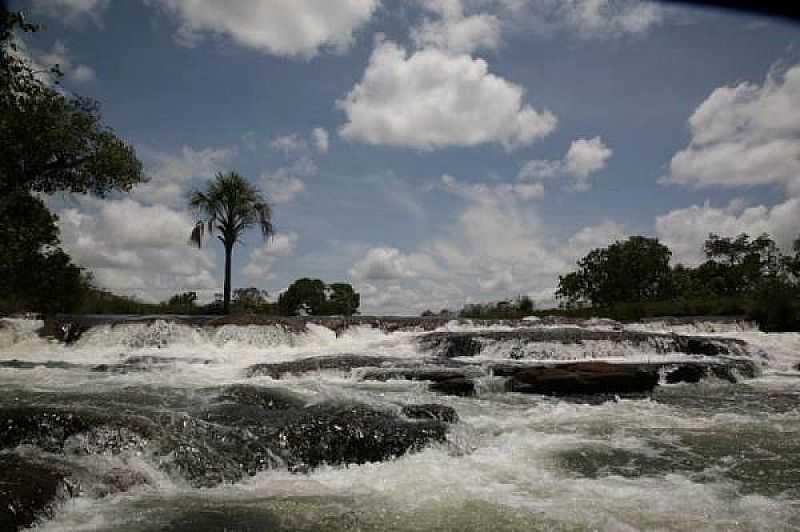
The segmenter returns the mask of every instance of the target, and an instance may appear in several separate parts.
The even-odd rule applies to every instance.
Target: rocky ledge
[[[465,332],[434,332],[420,336],[418,341],[421,347],[435,356],[448,358],[480,355],[486,348],[504,342],[511,358],[515,358],[515,352],[519,353],[517,357],[524,356],[524,348],[532,346],[535,353],[536,344],[582,345],[591,342],[599,342],[634,347],[659,354],[678,353],[689,355],[714,356],[723,355],[748,356],[747,343],[739,339],[619,330],[602,330],[571,327],[559,328],[529,328],[513,330],[484,330]]]

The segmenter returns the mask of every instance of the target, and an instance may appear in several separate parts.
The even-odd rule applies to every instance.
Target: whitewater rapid
[[[35,334],[43,324],[34,320],[1,320],[0,343],[0,405],[55,403],[89,405],[95,408],[125,408],[125,401],[147,400],[171,415],[181,415],[211,388],[239,384],[285,388],[313,403],[354,402],[395,411],[407,404],[438,403],[454,408],[460,420],[448,430],[446,440],[387,461],[322,467],[299,473],[275,467],[235,481],[202,488],[162,469],[148,455],[134,451],[66,454],[57,458],[85,471],[85,479],[106,478],[108,471],[144,479],[123,490],[101,489],[86,482],[80,494],[62,501],[51,516],[39,522],[38,530],[204,531],[217,530],[799,530],[800,521],[800,333],[766,334],[745,323],[672,324],[667,321],[625,325],[626,330],[741,339],[762,370],[757,378],[735,384],[709,379],[698,384],[661,385],[651,397],[605,401],[599,404],[503,391],[499,378],[480,378],[476,398],[436,394],[423,381],[362,381],[355,371],[318,371],[276,379],[266,376],[247,377],[247,368],[255,364],[286,362],[308,357],[349,354],[417,360],[428,355],[418,340],[426,332],[406,329],[390,333],[369,326],[354,326],[339,333],[312,323],[300,334],[275,325],[201,327],[167,321],[94,326],[70,346]],[[665,354],[635,346],[596,341],[574,345],[550,344],[530,348],[499,343],[486,347],[477,360],[504,360],[512,353],[524,360],[577,360],[588,359],[650,361],[660,357],[687,358],[679,353]],[[152,357],[161,361],[140,371],[97,371],[98,366],[113,367],[132,357]],[[437,332],[510,331],[512,326],[451,322]],[[598,320],[575,327],[610,331],[620,325]],[[10,450],[31,457],[49,456],[47,451],[31,446]]]

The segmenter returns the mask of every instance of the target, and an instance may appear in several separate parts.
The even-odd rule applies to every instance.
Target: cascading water
[[[40,337],[35,320],[2,320],[0,329],[0,481],[0,530],[31,522],[41,530],[521,530],[791,530],[800,528],[800,334],[762,334],[744,322],[657,322],[623,325],[601,320],[587,322],[443,323],[434,331],[412,325],[382,328],[372,323],[337,329],[309,322],[299,331],[279,322],[265,325],[219,325],[157,319],[94,325],[69,344]],[[635,378],[655,370],[663,381],[652,393],[597,397],[540,395],[509,386],[522,373],[585,360],[625,363]],[[697,383],[665,384],[675,367],[705,377]]]

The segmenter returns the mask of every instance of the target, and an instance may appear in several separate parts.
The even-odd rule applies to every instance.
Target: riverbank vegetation
[[[742,316],[756,321],[764,331],[800,330],[800,237],[794,244],[794,253],[784,254],[767,233],[754,238],[744,233],[732,238],[711,234],[704,245],[706,261],[695,267],[680,265],[670,266],[672,251],[656,239],[637,236],[592,251],[577,262],[577,270],[560,276],[556,296],[560,303],[559,308],[533,310],[520,298],[514,301],[467,305],[460,313],[461,317],[493,319],[548,315],[559,315],[578,318],[602,317],[618,320],[632,320],[661,316]]]

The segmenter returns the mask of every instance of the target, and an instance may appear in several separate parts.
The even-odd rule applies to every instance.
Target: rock
[[[228,386],[222,389],[217,399],[219,401],[227,401],[240,404],[256,406],[263,409],[272,410],[283,410],[293,408],[302,408],[307,403],[304,399],[298,395],[284,389],[239,384]]]
[[[587,342],[607,342],[642,348],[661,354],[681,353],[711,356],[723,355],[746,356],[746,342],[738,339],[681,335],[621,330],[597,330],[572,327],[568,328],[533,328],[503,331],[435,332],[423,335],[418,340],[421,347],[440,357],[473,356],[480,354],[484,346],[506,342],[508,346],[509,357],[518,356],[518,351],[524,346],[558,343],[569,345]]]
[[[415,419],[430,419],[442,421],[448,423],[456,423],[459,418],[454,408],[445,405],[437,404],[418,404],[414,405],[407,405],[402,408],[401,412],[404,416]]]
[[[466,397],[475,395],[476,391],[474,381],[464,377],[457,377],[432,383],[428,388],[432,391],[442,393],[448,395],[462,396]]]
[[[400,456],[408,452],[419,450],[431,442],[441,442],[445,440],[446,426],[438,420],[407,421],[387,412],[379,411],[365,405],[315,405],[299,411],[297,416],[287,421],[277,433],[278,455],[284,458],[291,471],[304,471],[325,464],[331,465],[376,462]]]
[[[364,380],[375,380],[379,381],[396,380],[426,380],[437,382],[459,378],[465,378],[468,372],[464,369],[430,366],[424,366],[417,368],[402,368],[370,369],[366,370],[359,375]]]
[[[0,530],[7,531],[21,530],[34,524],[40,519],[51,517],[55,506],[72,495],[72,488],[62,472],[48,466],[14,454],[0,454]]]
[[[355,368],[406,365],[413,363],[408,360],[397,358],[362,355],[335,355],[331,356],[322,356],[308,357],[280,363],[272,363],[256,364],[249,367],[246,372],[248,377],[263,376],[268,376],[274,379],[279,379],[286,374],[292,374],[296,375],[324,370],[350,371]]]
[[[508,386],[510,391],[528,393],[563,396],[606,394],[612,395],[621,394],[636,394],[650,392],[659,382],[658,370],[630,364],[613,364],[601,362],[579,362],[573,363],[534,367],[519,371],[509,380]]]
[[[708,375],[708,368],[696,365],[684,364],[666,373],[665,379],[668,384],[683,383],[697,383]]]
[[[153,435],[155,428],[151,422],[141,417],[100,413],[92,410],[71,410],[48,407],[30,407],[22,406],[0,409],[0,449],[10,449],[22,444],[32,444],[50,452],[62,452],[69,439],[80,434],[85,435],[85,445],[95,447],[99,445],[105,446],[105,450],[112,452],[119,451],[114,446],[130,439],[135,433],[142,440],[147,440]]]

